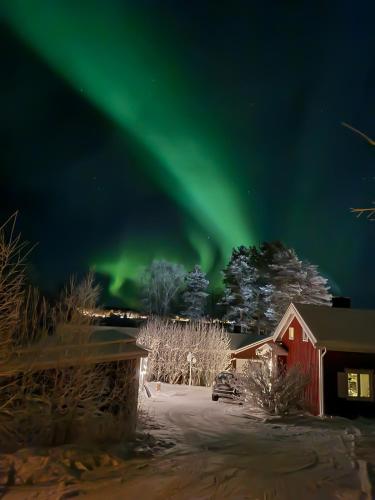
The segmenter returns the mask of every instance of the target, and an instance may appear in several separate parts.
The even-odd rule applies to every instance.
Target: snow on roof
[[[354,352],[375,352],[375,310],[366,310],[320,306],[304,304],[293,304],[314,336],[317,340],[316,347],[324,347],[328,350],[332,350]]]
[[[244,347],[259,341],[267,339],[268,337],[260,335],[255,334],[241,333],[228,333],[230,341],[230,350],[235,351]]]
[[[19,372],[28,369],[32,371],[67,366],[76,366],[80,364],[92,364],[148,357],[148,351],[136,344],[136,337],[128,333],[126,328],[121,329],[96,327],[64,325],[64,327],[58,330],[58,334],[45,338],[41,341],[29,347],[17,352],[15,356],[2,365],[2,371],[10,373]]]

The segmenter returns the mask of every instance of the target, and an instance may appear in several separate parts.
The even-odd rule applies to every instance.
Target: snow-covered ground
[[[368,421],[351,422],[344,419],[322,419],[301,417],[263,421],[261,415],[244,406],[227,401],[212,402],[210,388],[162,385],[158,393],[154,384],[150,384],[152,397],[141,399],[144,438],[139,440],[132,458],[115,460],[112,455],[104,467],[90,467],[82,460],[81,472],[69,480],[57,485],[11,487],[4,491],[4,498],[65,498],[82,494],[91,499],[200,499],[254,499],[264,500],[289,499],[293,500],[326,499],[358,500],[375,498],[373,479],[375,468],[375,423]]]

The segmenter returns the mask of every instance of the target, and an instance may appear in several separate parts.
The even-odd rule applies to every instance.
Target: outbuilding
[[[78,325],[61,325],[52,336],[43,336],[41,340],[25,348],[16,350],[12,356],[0,366],[0,378],[3,385],[24,386],[29,399],[38,403],[35,415],[40,415],[41,426],[45,418],[45,435],[50,428],[57,444],[79,440],[84,441],[119,439],[133,435],[136,427],[138,395],[142,374],[141,361],[147,359],[148,351],[136,343],[136,329]],[[34,416],[28,405],[24,412],[26,420]],[[1,404],[9,404],[6,391],[2,391]],[[66,424],[74,419],[74,426]],[[69,437],[64,427],[69,427]]]

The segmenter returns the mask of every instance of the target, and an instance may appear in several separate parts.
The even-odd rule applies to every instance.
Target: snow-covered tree
[[[302,288],[302,296],[300,302],[310,304],[330,306],[332,305],[332,296],[329,291],[328,280],[319,274],[318,270],[318,266],[312,264],[304,260],[303,265],[303,269],[305,273],[305,279]]]
[[[204,315],[206,300],[208,296],[207,289],[208,289],[209,281],[206,274],[201,269],[199,265],[196,265],[192,271],[185,276],[185,290],[183,294],[183,298],[185,309],[183,315],[193,320],[201,319]]]
[[[240,247],[233,250],[231,259],[223,272],[225,288],[223,297],[220,304],[227,306],[226,319],[233,321],[240,327],[241,331],[248,331],[251,325],[252,318],[257,306],[256,302],[258,273],[255,267],[251,265],[249,248],[244,247]]]
[[[259,248],[255,247],[240,247],[234,250],[229,263],[224,271],[224,297],[220,303],[227,306],[226,318],[232,320],[245,331],[250,329],[256,333],[271,333],[291,302],[331,306],[331,297],[326,279],[319,274],[317,266],[301,260],[293,249],[288,248],[281,242],[262,243]]]
[[[165,316],[170,312],[173,301],[176,299],[184,284],[184,280],[186,273],[185,269],[182,265],[173,263],[163,260],[154,260],[146,269],[143,275],[142,283],[143,293],[143,302],[148,312],[155,315]]]
[[[270,334],[277,322],[277,318],[275,309],[273,301],[273,295],[275,288],[272,284],[267,284],[259,287],[259,291],[258,308],[255,324],[257,333],[260,334],[261,332],[265,334]]]
[[[332,297],[327,284],[327,280],[319,274],[317,266],[300,260],[293,249],[279,247],[273,254],[268,266],[269,283],[274,287],[269,300],[274,312],[273,319],[274,323],[279,321],[291,302],[330,306]]]
[[[275,313],[274,317],[277,322],[282,316],[291,302],[301,302],[302,294],[305,283],[306,274],[303,268],[303,263],[298,257],[293,249],[281,248],[273,254],[271,261],[268,265],[268,274],[269,282],[273,287],[273,291],[270,299]]]

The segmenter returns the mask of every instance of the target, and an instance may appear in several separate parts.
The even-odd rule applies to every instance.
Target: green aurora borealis
[[[37,0],[27,3],[21,0],[13,0],[7,3],[7,19],[20,36],[57,71],[80,92],[123,129],[137,144],[141,155],[142,147],[153,160],[145,163],[147,171],[186,214],[186,236],[199,258],[200,263],[206,271],[211,271],[215,258],[215,252],[219,251],[219,263],[222,264],[234,245],[251,244],[256,240],[250,214],[233,179],[234,165],[226,155],[222,137],[211,137],[209,119],[203,114],[191,114],[194,97],[191,92],[192,83],[180,76],[176,58],[170,50],[163,52],[155,46],[165,46],[167,42],[160,40],[128,8],[125,24],[107,2],[80,2],[80,8],[74,8],[74,2],[59,2],[58,15],[49,1]],[[111,294],[119,294],[126,279],[135,280],[139,274],[140,267],[154,258],[178,259],[181,254],[170,249],[171,242],[153,242],[135,241],[130,243],[125,239],[120,252],[92,263],[97,271],[111,275]]]
[[[136,306],[138,279],[142,270],[153,258],[179,262],[188,269],[198,262],[208,272],[213,289],[221,284],[220,272],[233,246],[279,240],[295,249],[300,257],[318,265],[337,292],[352,296],[353,304],[374,308],[373,278],[375,271],[373,225],[350,214],[350,208],[370,204],[374,198],[373,147],[340,125],[343,120],[374,137],[373,112],[375,106],[373,2],[360,9],[350,2],[265,2],[198,0],[183,2],[172,0],[3,0],[0,4],[2,55],[1,103],[0,214],[3,221],[18,208],[20,229],[26,240],[39,243],[29,262],[30,280],[46,294],[54,297],[72,272],[79,275],[94,267],[104,288],[104,304]]]

